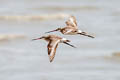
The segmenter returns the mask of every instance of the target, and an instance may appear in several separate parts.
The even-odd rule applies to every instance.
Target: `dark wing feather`
[[[48,54],[50,61],[51,62],[52,62],[55,56],[56,51],[58,44],[60,41],[61,40],[52,40],[54,41],[50,41],[47,47],[48,47]]]
[[[66,25],[70,27],[74,27],[77,28],[77,24],[76,19],[74,16],[70,16],[70,18],[66,21]]]

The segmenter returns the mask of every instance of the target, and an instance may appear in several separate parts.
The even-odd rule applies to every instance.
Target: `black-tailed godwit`
[[[89,37],[94,38],[94,36],[90,35],[87,33],[81,30],[79,30],[77,25],[76,18],[74,16],[70,16],[68,20],[64,23],[66,23],[66,26],[63,28],[58,28],[54,30],[47,32],[45,33],[55,32],[56,31],[60,31],[62,34],[67,35],[74,35],[78,34],[83,35]]]
[[[48,43],[47,47],[48,49],[48,54],[50,62],[52,62],[55,56],[57,45],[58,47],[58,43],[64,43],[72,47],[76,48],[76,47],[68,43],[69,42],[71,41],[69,40],[68,40],[65,38],[60,37],[55,35],[50,35],[46,36],[43,36],[39,38],[33,39],[34,40],[38,40],[43,39],[47,41]]]

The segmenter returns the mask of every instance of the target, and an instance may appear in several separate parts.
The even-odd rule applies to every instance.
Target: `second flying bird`
[[[45,33],[55,32],[56,31],[60,31],[62,34],[67,35],[74,35],[78,34],[83,35],[89,37],[94,38],[94,36],[90,35],[83,31],[78,29],[77,22],[76,23],[76,18],[74,16],[70,16],[68,20],[64,23],[66,23],[66,26],[63,28],[58,28],[54,30],[47,32]]]

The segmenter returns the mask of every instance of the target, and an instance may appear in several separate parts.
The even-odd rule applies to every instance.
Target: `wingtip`
[[[89,36],[87,37],[96,38],[93,36]]]
[[[77,47],[72,45],[73,48],[77,48]]]
[[[52,59],[49,60],[51,64],[53,61]]]
[[[76,47],[74,46],[74,48],[78,48]]]
[[[48,56],[49,58],[50,64],[53,60],[50,55]]]
[[[52,63],[52,60],[50,60],[50,63]]]

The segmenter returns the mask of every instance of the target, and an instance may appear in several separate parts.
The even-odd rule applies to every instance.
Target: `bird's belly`
[[[73,32],[70,32],[66,33],[63,34],[67,35],[73,35],[77,34]]]
[[[72,30],[74,29],[65,29],[67,30],[63,30],[62,33],[65,35],[75,35],[76,33]]]

